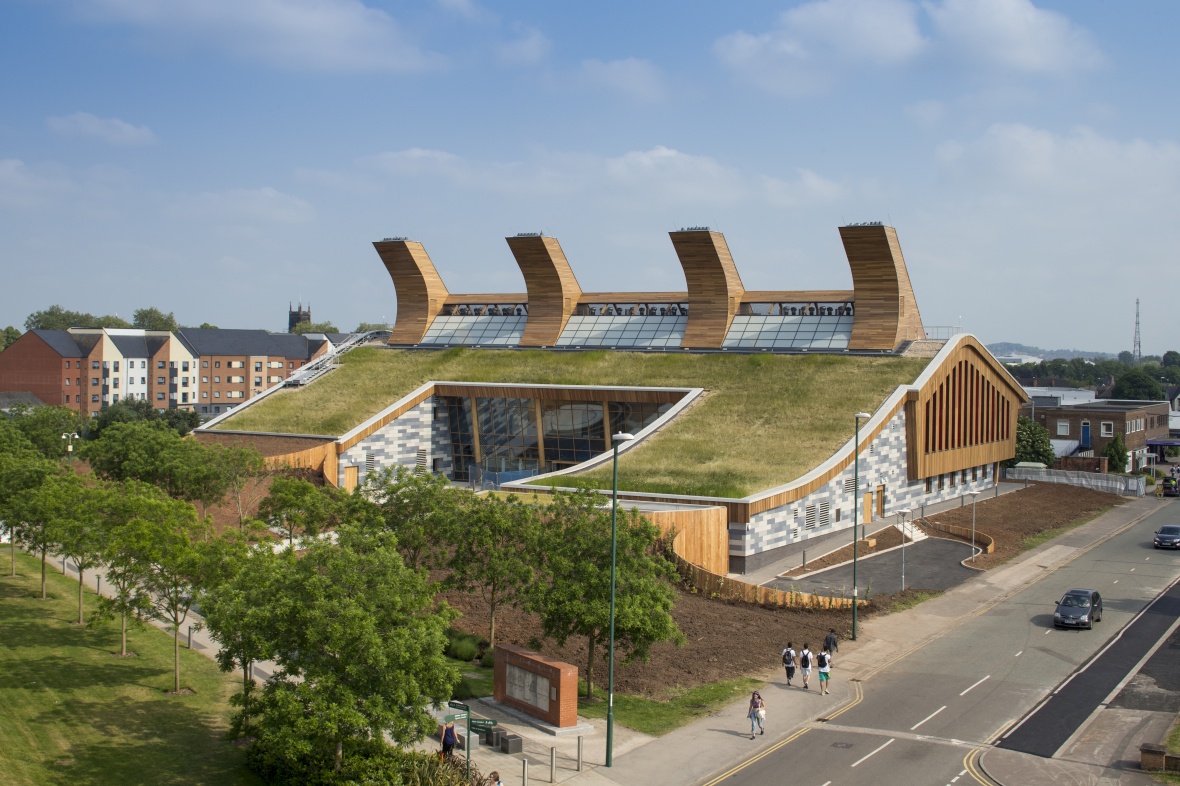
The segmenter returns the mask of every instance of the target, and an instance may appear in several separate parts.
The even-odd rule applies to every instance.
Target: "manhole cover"
[[[836,742],[832,743],[831,747],[842,749],[848,749],[854,746],[852,743],[842,742]]]

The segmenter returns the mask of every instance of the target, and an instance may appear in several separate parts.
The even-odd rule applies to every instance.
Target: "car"
[[[1180,525],[1165,525],[1155,532],[1153,543],[1154,548],[1180,548]]]
[[[1180,482],[1178,482],[1176,478],[1171,477],[1167,477],[1161,480],[1162,496],[1171,497],[1180,497]]]
[[[1054,627],[1070,627],[1092,629],[1095,622],[1101,621],[1103,609],[1102,598],[1097,591],[1089,589],[1071,589],[1066,592],[1058,603],[1054,615]]]

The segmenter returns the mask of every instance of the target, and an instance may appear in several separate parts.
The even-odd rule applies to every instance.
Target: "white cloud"
[[[270,187],[255,189],[234,189],[222,192],[209,192],[183,197],[166,209],[166,213],[172,217],[190,221],[231,224],[251,224],[259,222],[286,224],[306,223],[314,217],[314,208],[302,199],[280,192]]]
[[[934,25],[941,45],[956,57],[967,57],[984,64],[1022,73],[1062,76],[1079,70],[1092,69],[1102,64],[1104,57],[1090,33],[1056,12],[1035,7],[1029,0],[943,0],[939,3],[928,3],[924,6]]]
[[[715,42],[714,51],[723,64],[770,91],[786,95],[806,94],[828,88],[843,71],[856,66],[894,66],[908,62],[920,54],[927,43],[918,27],[917,6],[905,0],[814,0],[784,12],[773,30],[756,35],[738,31]]]
[[[31,169],[20,159],[0,159],[0,205],[13,208],[25,208],[41,206],[52,203],[79,190],[78,184],[70,177],[64,173],[55,169]]]
[[[821,203],[831,203],[844,195],[844,188],[834,181],[823,177],[808,169],[800,169],[798,179],[790,181],[772,177],[763,177],[762,182],[766,198],[770,203],[783,208],[793,208]]]
[[[47,118],[46,123],[50,130],[59,135],[71,137],[88,137],[97,139],[113,145],[124,146],[146,145],[155,141],[155,136],[148,126],[135,126],[117,118],[101,118],[89,113],[80,111],[71,115]]]
[[[492,19],[493,15],[473,0],[436,0],[437,4],[442,8],[456,14],[469,21],[482,21]]]
[[[581,75],[588,83],[624,94],[633,99],[647,102],[660,100],[664,95],[663,79],[659,69],[646,60],[634,58],[605,61],[594,59],[585,60],[581,64]]]
[[[298,71],[360,72],[367,71],[413,72],[442,65],[442,56],[421,51],[385,11],[365,5],[361,0],[95,0],[77,6],[79,14],[97,21],[121,23],[137,27],[154,37],[164,36],[208,45],[237,57],[261,61],[275,67]]]
[[[512,65],[531,65],[543,61],[548,55],[551,49],[551,42],[540,30],[516,22],[512,28],[517,37],[496,44],[494,48],[497,59],[504,63]]]

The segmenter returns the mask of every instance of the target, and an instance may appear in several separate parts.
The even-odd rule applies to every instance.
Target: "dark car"
[[[1165,525],[1156,531],[1153,542],[1154,548],[1180,548],[1180,525]]]
[[[1180,496],[1180,482],[1178,482],[1176,478],[1166,477],[1161,481],[1162,489],[1162,495],[1170,497]]]
[[[1072,627],[1092,629],[1094,623],[1101,620],[1103,608],[1101,596],[1097,591],[1086,589],[1070,589],[1058,603],[1054,616],[1054,627]]]

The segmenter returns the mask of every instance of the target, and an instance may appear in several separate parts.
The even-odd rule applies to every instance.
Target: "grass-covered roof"
[[[620,457],[620,487],[630,490],[729,497],[740,497],[793,480],[823,461],[851,436],[854,412],[875,410],[898,385],[911,383],[929,362],[925,359],[831,355],[750,355],[667,353],[511,351],[454,349],[434,351],[361,348],[344,355],[341,367],[304,389],[280,391],[223,422],[223,429],[333,435],[341,435],[428,381],[487,382],[539,384],[700,387],[708,393],[660,433]],[[577,477],[598,486],[610,485],[608,466]]]

